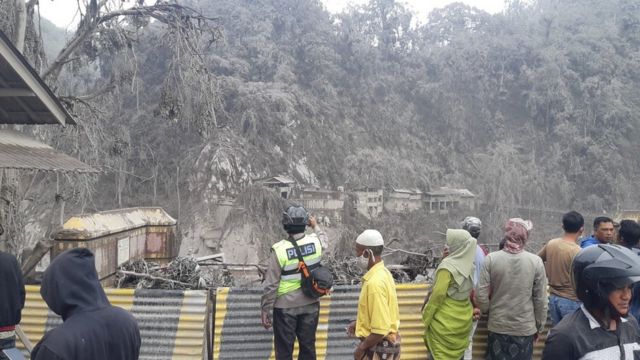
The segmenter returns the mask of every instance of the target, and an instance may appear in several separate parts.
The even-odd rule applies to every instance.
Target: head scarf
[[[512,254],[516,254],[523,251],[531,229],[533,228],[532,222],[528,220],[524,220],[520,218],[512,218],[507,221],[504,229],[505,233],[504,237],[505,243],[503,250]]]
[[[436,272],[441,269],[445,269],[449,271],[454,281],[454,285],[449,287],[447,292],[449,296],[457,300],[463,300],[468,297],[473,287],[473,281],[472,277],[475,267],[474,263],[477,241],[466,230],[458,229],[448,229],[446,232],[446,241],[449,248],[449,255],[441,261]]]

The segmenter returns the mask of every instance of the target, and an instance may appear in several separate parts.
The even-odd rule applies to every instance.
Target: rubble
[[[202,276],[200,267],[195,259],[191,257],[178,257],[166,265],[162,266],[158,263],[150,262],[140,259],[130,261],[122,265],[117,272],[117,288],[158,289],[173,289],[177,290],[198,289],[206,288],[207,284]]]
[[[199,258],[189,257],[178,257],[166,265],[139,259],[128,262],[122,265],[117,272],[117,288],[160,289],[201,289],[211,287],[221,287],[238,286],[239,284],[261,282],[264,277],[264,268],[257,264],[247,264],[223,263],[221,254],[217,254]],[[436,268],[440,258],[434,257],[432,251],[428,250],[423,254],[397,249],[391,249],[386,253],[401,252],[408,254],[400,264],[386,264],[397,283],[426,282],[431,278],[429,270]],[[366,270],[362,268],[357,257],[351,256],[340,257],[328,256],[323,259],[323,264],[329,268],[332,273],[335,285],[354,285],[359,284]],[[251,274],[248,278],[243,278]]]
[[[426,282],[431,278],[429,270],[436,268],[441,258],[433,256],[432,252],[429,250],[423,254],[417,253],[412,253],[405,258],[399,265],[393,264],[385,264],[392,274],[397,283]],[[335,285],[350,285],[359,284],[364,273],[364,269],[360,268],[357,258],[352,256],[342,257],[343,258],[331,257],[323,258],[323,264],[329,267],[333,275]]]

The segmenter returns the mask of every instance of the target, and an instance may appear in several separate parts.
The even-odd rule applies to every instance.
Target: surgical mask
[[[358,268],[360,268],[364,274],[368,271],[369,260],[373,255],[371,250],[369,249],[365,249],[367,250],[364,250],[363,254],[357,258],[357,262]],[[368,257],[364,257],[366,253]]]

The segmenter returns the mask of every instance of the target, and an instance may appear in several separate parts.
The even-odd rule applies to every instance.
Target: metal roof
[[[293,179],[283,176],[276,176],[275,177],[271,177],[260,179],[255,180],[263,184],[295,184],[295,182]]]
[[[97,172],[92,167],[53,148],[26,135],[26,134],[13,130],[0,130],[0,168],[28,170],[62,171],[81,172]]]
[[[442,187],[436,190],[427,192],[426,194],[430,196],[437,196],[454,195],[458,195],[462,197],[475,197],[475,196],[472,192],[467,189],[458,189],[446,187]]]
[[[209,305],[211,304],[208,292],[203,290],[183,291],[178,290],[122,289],[104,289],[112,305],[120,307],[130,312],[137,320],[141,335],[142,342],[139,359],[204,359],[209,352],[207,337],[210,319]],[[50,310],[40,295],[38,286],[26,286],[26,300],[22,315],[21,325],[30,341],[35,345],[46,332],[54,328],[62,323],[61,318]],[[15,343],[27,355],[20,340]]]
[[[58,99],[40,77],[22,54],[15,48],[10,39],[0,30],[0,124],[24,124],[28,125],[45,124],[76,124],[71,116],[62,105]]]
[[[172,226],[177,224],[177,221],[173,218],[161,207],[137,207],[135,208],[129,208],[112,210],[89,214],[85,214],[74,216],[66,221],[61,229],[53,235],[54,239],[67,240],[83,240],[92,239],[107,235],[138,228],[145,226]]]
[[[417,195],[421,195],[422,193],[423,192],[418,189],[410,189],[396,188],[392,188],[392,191],[396,193],[404,193]]]

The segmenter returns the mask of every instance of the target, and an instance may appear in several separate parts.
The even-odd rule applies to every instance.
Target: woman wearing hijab
[[[476,294],[476,299],[481,312],[489,314],[487,328],[489,329],[486,360],[531,360],[533,353],[533,345],[544,329],[547,317],[547,280],[543,263],[540,257],[524,250],[532,227],[530,221],[515,218],[507,221],[504,230],[505,245],[502,250],[488,254],[483,264]]]
[[[436,279],[422,314],[425,329],[424,340],[428,350],[428,358],[433,360],[462,358],[469,342],[469,334],[472,325],[473,309],[470,299],[473,286],[474,258],[476,254],[476,240],[466,230],[448,229],[446,233],[446,239],[449,255],[444,258],[436,270]]]

